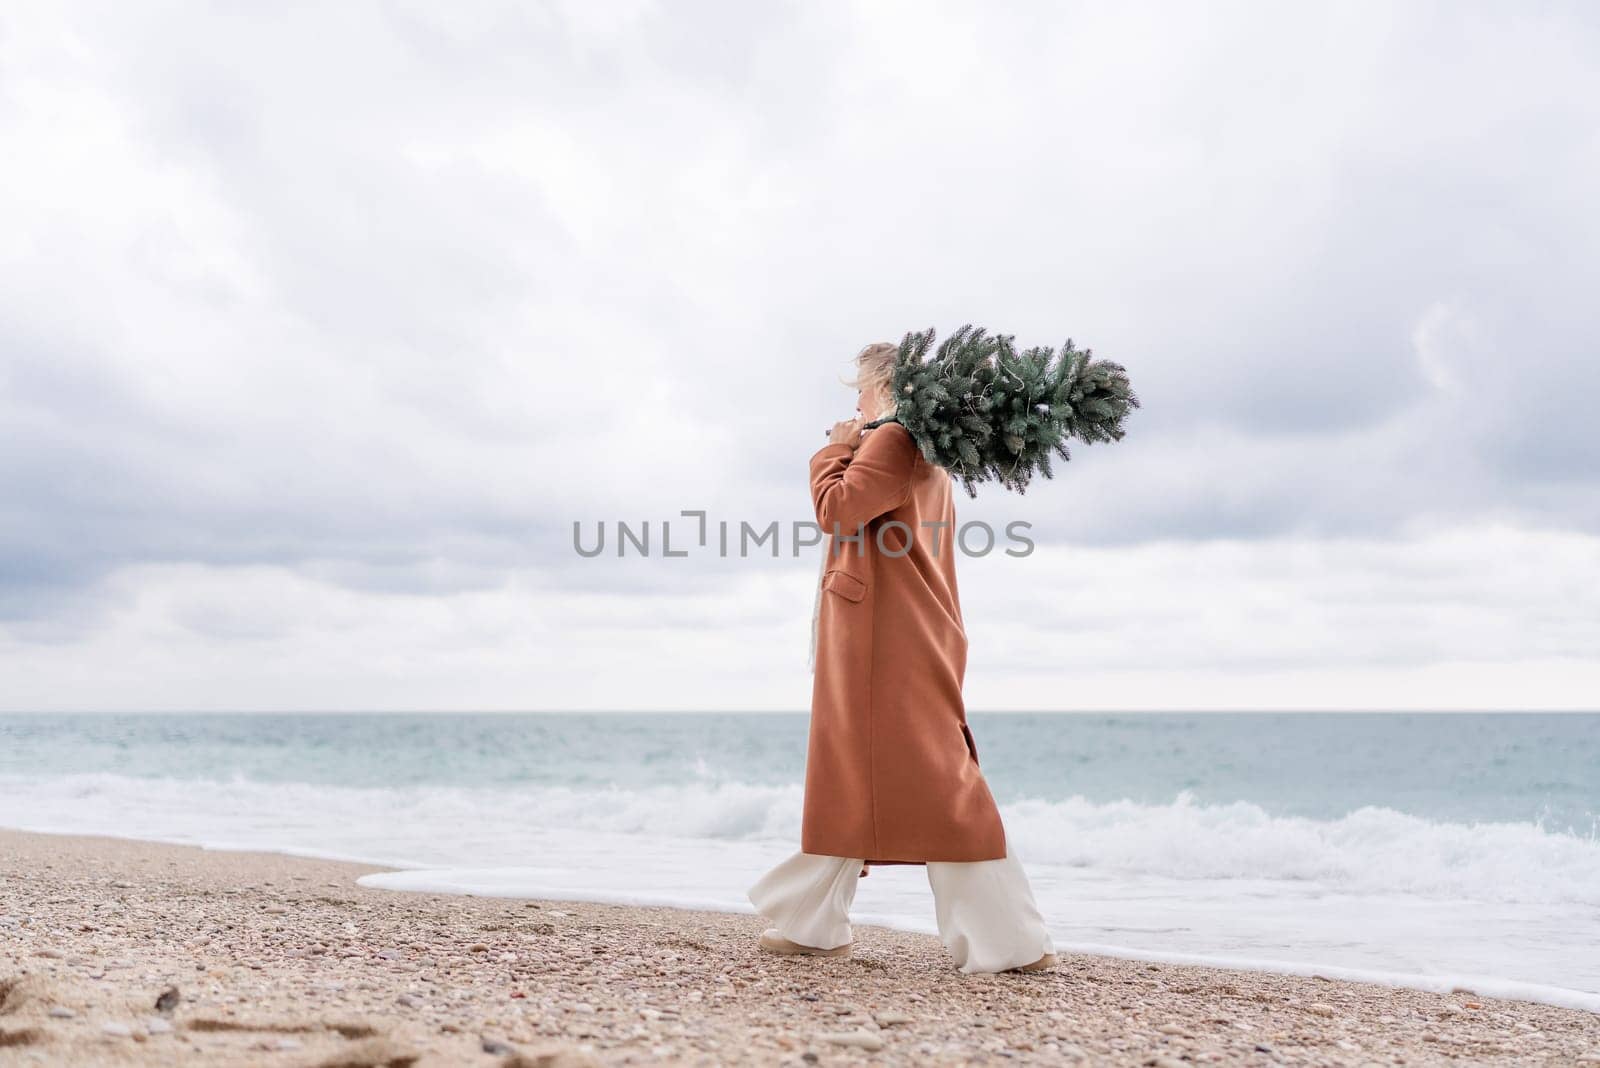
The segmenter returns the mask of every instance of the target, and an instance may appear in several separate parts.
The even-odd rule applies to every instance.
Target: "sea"
[[[1198,962],[1526,999],[1600,1012],[1600,714],[1476,713],[1259,713],[1135,714],[970,712],[979,759],[1059,949],[1147,960]],[[362,861],[397,869],[361,880],[388,889],[636,903],[753,912],[745,891],[767,868],[798,848],[807,726],[805,714],[581,713],[495,714],[253,714],[0,715],[0,826],[46,833],[88,834]],[[853,920],[919,931],[936,930],[925,868],[877,868],[858,884]]]

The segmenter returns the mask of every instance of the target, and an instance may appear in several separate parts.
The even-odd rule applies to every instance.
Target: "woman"
[[[961,972],[1040,971],[1056,963],[1052,943],[979,766],[961,694],[967,650],[956,587],[953,488],[949,473],[925,459],[904,427],[891,421],[863,432],[863,420],[890,418],[895,408],[891,385],[897,346],[881,342],[865,348],[857,357],[858,420],[837,423],[810,462],[811,493],[818,522],[827,536],[814,625],[815,671],[800,850],[760,879],[749,891],[750,900],[775,926],[760,937],[759,947],[772,953],[835,956],[849,953],[852,938],[848,915],[857,882],[871,864],[925,864],[941,938]]]

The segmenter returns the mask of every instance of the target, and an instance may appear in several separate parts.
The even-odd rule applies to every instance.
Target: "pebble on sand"
[[[164,1014],[171,1014],[181,1000],[181,994],[177,986],[168,986],[156,999],[154,1006],[157,1011]]]
[[[883,1048],[884,1040],[876,1033],[862,1029],[839,1032],[825,1032],[816,1036],[819,1040],[833,1045],[857,1048],[869,1051],[876,1051]]]

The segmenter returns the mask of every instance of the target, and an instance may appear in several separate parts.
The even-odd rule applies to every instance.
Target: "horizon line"
[[[74,708],[66,709],[0,709],[0,716],[145,715],[311,715],[506,715],[511,716],[562,715],[810,715],[809,709],[599,708],[530,708],[526,709],[418,708],[330,708],[308,709],[241,708],[150,708],[128,709]],[[1321,707],[1293,707],[1185,708],[1170,707],[1026,709],[1000,708],[966,710],[967,714],[984,715],[1217,715],[1280,714],[1311,715],[1600,715],[1600,708],[1553,707],[1535,708],[1421,708]]]

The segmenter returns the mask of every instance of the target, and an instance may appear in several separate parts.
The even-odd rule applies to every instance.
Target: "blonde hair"
[[[867,345],[855,356],[856,376],[851,380],[841,380],[850,387],[879,395],[889,404],[893,404],[892,383],[899,346],[891,343],[881,342]],[[869,419],[875,413],[866,413]]]

